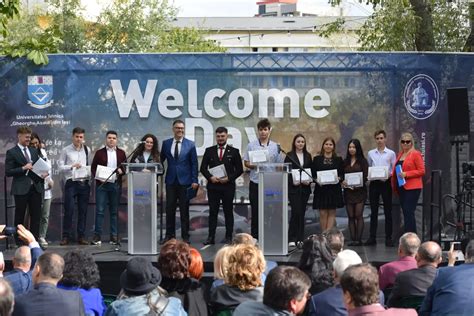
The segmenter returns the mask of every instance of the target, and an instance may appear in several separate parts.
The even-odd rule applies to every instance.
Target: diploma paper
[[[371,180],[384,180],[388,179],[388,167],[386,166],[376,166],[374,167],[369,167],[368,170],[368,179]]]
[[[335,184],[339,183],[338,182],[337,175],[337,170],[335,169],[331,169],[333,170],[322,171],[318,171],[317,174],[317,180],[320,185]]]
[[[260,163],[267,162],[268,160],[269,153],[268,150],[256,150],[254,151],[249,151],[249,156],[250,162],[251,164],[255,164]]]
[[[90,177],[91,172],[90,171],[90,166],[83,166],[79,168],[73,168],[72,173],[72,179],[73,181],[84,180],[88,180]]]
[[[345,174],[345,181],[347,186],[352,187],[362,187],[363,185],[363,173],[361,172],[357,172],[353,173],[349,173]]]
[[[104,181],[113,173],[115,169],[114,168],[106,167],[108,166],[97,165],[96,173],[95,178],[99,180]],[[116,174],[114,174],[106,181],[108,182],[112,182],[112,183],[116,181]]]
[[[209,168],[209,173],[210,171],[211,175],[220,179],[227,177],[226,170],[224,164],[222,164],[212,168]]]
[[[43,174],[49,173],[50,168],[51,170],[51,165],[47,162],[41,158],[40,158],[34,163],[32,171],[36,174],[41,177],[43,177]]]
[[[312,180],[312,175],[311,170],[312,169],[308,168],[303,169],[307,172],[301,172],[301,182],[311,182]],[[291,169],[293,181],[294,184],[299,184],[300,182],[300,173],[299,169]],[[311,175],[311,179],[310,176],[306,173],[308,173]]]

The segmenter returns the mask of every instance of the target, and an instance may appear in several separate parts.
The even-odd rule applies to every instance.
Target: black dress
[[[344,206],[344,204],[340,182],[336,184],[324,185],[322,186],[316,183],[314,191],[313,204],[313,209],[331,209],[340,208]],[[314,157],[312,164],[312,172],[314,177],[316,177],[318,171],[323,171],[328,170],[337,169],[338,173],[338,177],[342,179],[343,175],[343,162],[342,158],[337,156],[333,158],[325,158],[322,154]]]
[[[344,189],[344,199],[347,204],[364,203],[367,198],[367,189],[366,185],[368,170],[368,164],[365,158],[360,161],[356,161],[351,167],[351,162],[345,162],[344,167],[344,173],[363,172],[363,187],[359,187],[352,189]]]

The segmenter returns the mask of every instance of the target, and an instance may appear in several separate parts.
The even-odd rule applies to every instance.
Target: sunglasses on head
[[[401,144],[410,144],[411,142],[411,140],[401,140]]]

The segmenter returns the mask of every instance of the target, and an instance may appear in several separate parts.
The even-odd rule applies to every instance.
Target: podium
[[[259,224],[259,243],[264,255],[288,255],[288,173],[292,171],[290,163],[261,163],[257,165],[257,171],[259,179],[258,194]]]
[[[159,163],[125,163],[126,169],[128,189],[128,253],[132,255],[155,255],[158,253],[157,224],[157,176],[163,175],[163,166]]]

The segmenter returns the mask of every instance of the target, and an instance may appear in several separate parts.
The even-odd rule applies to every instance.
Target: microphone
[[[282,149],[280,144],[278,142],[277,145],[277,150],[279,155],[282,151],[285,155],[287,154],[285,150]]]
[[[145,141],[140,141],[139,140],[138,145],[144,144],[147,142]]]

